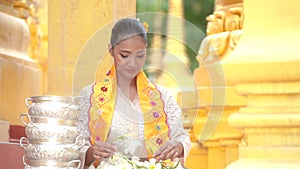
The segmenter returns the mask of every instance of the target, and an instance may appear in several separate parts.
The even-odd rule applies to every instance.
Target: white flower
[[[116,164],[114,168],[119,169],[132,169],[132,165],[130,163],[126,162],[127,163],[122,163]]]
[[[138,146],[141,146],[142,144],[140,140],[131,139],[127,139],[125,142],[126,145],[128,145],[127,148],[124,149],[124,153],[127,154],[134,155],[135,152]]]
[[[134,169],[136,168],[143,167],[144,167],[144,163],[140,161],[140,158],[134,156],[134,157],[131,158],[132,166]]]
[[[113,156],[105,160],[103,160],[97,168],[98,169],[141,169],[139,168],[148,169],[160,169],[164,168],[169,169],[184,169],[181,165],[179,161],[179,159],[175,159],[172,161],[169,160],[165,161],[156,161],[156,159],[154,158],[150,158],[150,160],[148,161],[141,162],[139,158],[137,157],[132,157],[131,160],[125,156],[121,154],[117,153],[116,152]]]
[[[149,161],[145,161],[143,164],[143,166],[149,169],[161,169],[162,168],[160,163],[156,163],[156,159],[155,158],[151,158]]]
[[[97,168],[98,169],[107,169],[105,168],[110,169],[132,169],[132,165],[128,162],[127,158],[121,155],[116,153],[115,155],[110,158],[106,159],[108,160],[103,160]]]

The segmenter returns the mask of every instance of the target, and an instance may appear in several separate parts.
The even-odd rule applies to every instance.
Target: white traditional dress
[[[142,158],[147,158],[146,146],[144,140],[144,120],[140,105],[138,96],[135,97],[133,101],[129,100],[127,96],[118,88],[117,91],[114,112],[111,123],[109,131],[106,142],[113,142],[117,147],[119,152],[129,157],[135,156]],[[164,110],[166,113],[167,119],[167,123],[169,127],[170,133],[170,141],[181,142],[184,148],[184,159],[188,156],[191,146],[191,142],[188,133],[184,129],[182,123],[181,110],[172,94],[165,88],[157,85],[157,89],[161,92],[161,96],[164,103]],[[88,125],[89,121],[90,98],[93,91],[92,85],[89,85],[81,90],[80,95],[83,99],[83,105],[81,109],[79,117],[80,121],[80,125],[82,129],[82,133],[87,139],[88,144],[89,142],[90,133]],[[82,161],[84,163],[85,153],[90,143],[82,149]]]

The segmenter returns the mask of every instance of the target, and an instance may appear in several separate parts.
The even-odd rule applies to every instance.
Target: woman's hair
[[[145,41],[146,44],[147,42],[147,38],[146,31],[143,24],[138,20],[133,18],[124,18],[120,20],[114,25],[114,26],[112,30],[110,42],[111,46],[113,47],[122,41],[132,36],[137,35],[141,36]]]

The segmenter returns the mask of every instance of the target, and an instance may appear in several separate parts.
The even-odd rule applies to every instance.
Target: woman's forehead
[[[123,40],[115,46],[115,48],[121,51],[132,51],[134,49],[140,51],[144,51],[146,48],[146,44],[143,39],[142,37],[138,36],[133,36]]]

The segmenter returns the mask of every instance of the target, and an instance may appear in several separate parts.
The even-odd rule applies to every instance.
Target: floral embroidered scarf
[[[162,99],[160,91],[157,88],[153,83],[149,81],[143,71],[140,71],[137,76],[137,88],[140,106],[143,113],[144,123],[144,138],[148,156],[152,156],[160,146],[168,140],[169,140],[169,127],[167,123],[167,117],[164,111],[164,103]],[[114,111],[115,100],[117,87],[116,86],[115,70],[114,65],[103,80],[98,82],[93,85],[93,91],[90,100],[91,105],[89,111],[89,129],[91,134],[90,139],[93,146],[96,141],[100,141],[105,142],[107,138],[109,132],[112,119]]]

